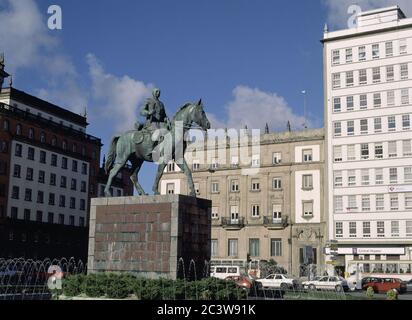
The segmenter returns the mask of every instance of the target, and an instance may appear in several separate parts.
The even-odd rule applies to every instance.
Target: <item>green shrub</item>
[[[62,280],[62,286],[63,294],[70,297],[77,296],[84,292],[86,275],[72,275],[67,277]]]
[[[117,299],[122,299],[126,298],[133,293],[133,290],[130,284],[130,279],[124,275],[110,274],[107,277],[106,284],[106,288],[105,293],[108,298]]]
[[[87,296],[96,298],[97,297],[101,297],[105,295],[107,287],[107,275],[104,273],[98,273],[94,274],[88,274],[85,280],[85,287],[84,292]]]
[[[374,295],[374,291],[373,287],[368,287],[366,291],[366,295],[368,299],[373,299]]]
[[[394,289],[390,290],[387,293],[387,300],[398,300],[398,294],[396,290]]]

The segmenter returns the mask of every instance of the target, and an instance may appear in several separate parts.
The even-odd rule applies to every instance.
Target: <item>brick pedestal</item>
[[[211,201],[178,195],[161,196],[126,197],[110,198],[97,198],[91,200],[88,264],[88,272],[129,272],[141,276],[151,278],[166,278],[173,279],[185,277],[189,278],[195,275],[198,279],[205,276],[205,261],[210,261],[211,217]]]

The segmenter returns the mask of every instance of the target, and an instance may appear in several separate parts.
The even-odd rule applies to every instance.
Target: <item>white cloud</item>
[[[328,22],[331,28],[336,29],[340,29],[347,28],[347,22],[350,16],[347,12],[350,5],[359,5],[363,11],[380,8],[396,5],[399,5],[406,15],[412,15],[412,0],[322,0],[327,9],[328,13]]]
[[[275,93],[265,92],[255,88],[255,89],[245,86],[237,86],[233,91],[233,100],[226,105],[227,119],[226,124],[219,120],[212,114],[209,119],[215,129],[224,127],[231,128],[242,128],[246,125],[251,129],[264,129],[265,123],[268,123],[270,130],[281,131],[286,130],[287,121],[290,121],[293,129],[301,129],[305,122],[304,117],[295,114],[284,98]],[[306,121],[309,126],[310,122]]]
[[[93,54],[88,54],[87,59],[89,67],[89,72],[92,84],[92,97],[95,101],[93,108],[89,110],[91,117],[105,119],[101,121],[113,121],[116,131],[124,131],[132,129],[134,124],[138,118],[138,108],[146,97],[150,96],[153,85],[149,84],[147,85],[140,81],[135,80],[126,75],[121,77],[115,76],[106,72],[101,64]]]

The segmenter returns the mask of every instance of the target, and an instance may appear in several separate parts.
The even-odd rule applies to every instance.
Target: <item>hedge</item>
[[[116,299],[123,299],[133,295],[137,298],[143,300],[236,300],[245,299],[247,295],[246,291],[236,287],[235,283],[231,281],[220,280],[215,278],[206,278],[198,281],[176,280],[160,279],[154,280],[141,278],[128,274],[106,273],[97,273],[86,275],[77,275],[69,276],[63,280],[62,294],[68,297],[83,295],[93,298],[105,297]]]

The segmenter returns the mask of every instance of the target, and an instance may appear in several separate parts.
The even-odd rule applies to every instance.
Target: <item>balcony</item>
[[[285,229],[289,224],[288,219],[289,221],[288,216],[283,217],[278,219],[274,219],[273,217],[269,216],[264,216],[263,219],[263,223],[266,228],[270,230],[278,230]]]
[[[222,218],[222,227],[228,230],[239,230],[245,227],[245,219],[243,218],[234,219],[228,218]]]

